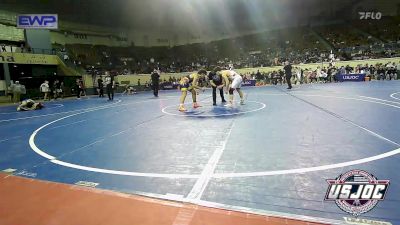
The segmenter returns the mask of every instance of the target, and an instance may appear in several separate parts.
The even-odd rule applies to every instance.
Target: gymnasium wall
[[[0,92],[2,92],[6,90],[6,84],[5,80],[0,80]]]
[[[360,64],[364,65],[368,63],[369,65],[379,63],[384,63],[393,62],[400,63],[400,57],[395,58],[385,58],[379,59],[359,60],[336,62],[334,66],[339,67],[349,65],[354,67]],[[120,83],[126,83],[128,82],[133,85],[137,84],[138,79],[140,79],[142,86],[146,81],[150,82],[150,74],[140,74],[138,75],[120,75],[116,77],[116,81]],[[276,66],[274,67],[268,67],[250,68],[236,69],[236,71],[240,73],[255,72],[258,70],[261,72],[268,72],[276,70],[283,69],[283,66]],[[324,67],[328,66],[328,63],[320,64],[322,63],[314,63],[312,64],[298,64],[292,66],[299,67],[305,69],[315,69],[319,66],[320,67]],[[161,80],[166,79],[168,82],[169,76],[178,78],[189,74],[191,73],[161,73]],[[92,75],[84,75],[84,80],[87,87],[93,87]]]
[[[23,64],[31,64],[52,65],[57,65],[59,64],[59,60],[58,56],[53,55],[39,54],[22,53],[8,52],[0,52],[0,63],[4,63]]]
[[[45,29],[25,29],[25,40],[30,48],[35,49],[47,50],[50,54],[52,48],[51,46],[50,35],[50,31]]]

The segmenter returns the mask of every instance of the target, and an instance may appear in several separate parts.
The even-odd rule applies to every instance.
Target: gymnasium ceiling
[[[214,32],[227,32],[234,30],[246,32],[250,31],[271,29],[277,27],[309,24],[312,21],[327,21],[355,17],[354,6],[370,8],[376,7],[372,0],[0,0],[0,8],[12,10],[21,13],[58,13],[60,20],[68,20],[74,22],[99,25],[110,27],[119,27],[131,30],[156,30],[162,32],[184,32],[205,35]],[[378,4],[389,5],[385,8],[398,9],[399,0],[380,0]]]

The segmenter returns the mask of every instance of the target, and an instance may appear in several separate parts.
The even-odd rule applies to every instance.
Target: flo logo
[[[355,216],[358,216],[371,210],[378,204],[378,201],[384,200],[389,184],[390,180],[379,180],[371,174],[362,170],[352,170],[341,175],[335,179],[327,179],[329,186],[325,197],[325,201],[334,201],[340,209]]]
[[[366,19],[380,20],[382,16],[382,13],[380,12],[359,12],[360,17],[359,17],[361,21],[363,19],[368,20]]]

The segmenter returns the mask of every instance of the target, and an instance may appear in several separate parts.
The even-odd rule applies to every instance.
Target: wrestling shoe
[[[193,108],[197,108],[201,107],[197,102],[193,104]]]
[[[183,112],[187,111],[184,106],[180,106],[178,110],[182,112]]]

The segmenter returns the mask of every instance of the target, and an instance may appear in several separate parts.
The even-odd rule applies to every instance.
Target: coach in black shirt
[[[155,97],[158,97],[159,85],[159,80],[160,76],[158,71],[155,69],[154,69],[151,75],[152,84],[153,92]]]
[[[98,91],[99,97],[104,97],[104,92],[103,90],[104,86],[103,81],[100,77],[97,81],[98,83]]]
[[[285,72],[286,79],[288,86],[287,90],[288,89],[292,89],[291,81],[292,73],[292,67],[288,61],[284,64],[286,64],[284,68]]]

